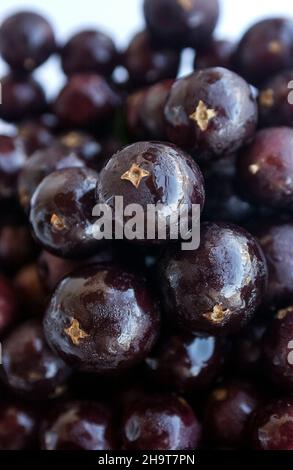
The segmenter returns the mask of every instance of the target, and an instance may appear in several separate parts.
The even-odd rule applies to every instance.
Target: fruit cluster
[[[71,37],[65,45],[58,45],[52,27],[41,15],[24,11],[7,18],[0,27],[0,54],[11,70],[1,79],[2,93],[0,116],[7,130],[0,135],[0,339],[3,344],[0,389],[0,449],[97,450],[168,450],[223,449],[293,450],[293,106],[288,99],[288,84],[293,78],[293,19],[271,18],[253,25],[237,44],[213,38],[219,14],[219,0],[144,0],[145,30],[137,34],[124,52],[119,51],[110,36],[98,30],[83,30]],[[95,235],[93,209],[98,202],[113,207],[116,196],[123,197],[126,205],[139,204],[145,212],[151,204],[159,205],[159,218],[170,206],[175,213],[185,205],[190,213],[195,204],[201,209],[200,248],[184,252],[179,241],[145,234],[139,239],[99,240]],[[34,78],[34,71],[53,54],[59,55],[67,83],[53,101],[48,101],[44,91]],[[194,73],[177,79],[181,53],[187,47],[195,49]],[[172,212],[166,227],[167,235],[172,231]],[[116,72],[122,67],[126,78],[121,80]],[[115,213],[110,222],[117,231]]]

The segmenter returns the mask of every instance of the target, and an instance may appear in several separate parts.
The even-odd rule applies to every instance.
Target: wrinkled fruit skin
[[[60,406],[53,411],[51,416],[43,423],[40,435],[41,447],[44,450],[114,450],[116,445],[115,430],[113,424],[113,418],[107,406],[94,402],[70,402]]]
[[[191,157],[174,145],[160,142],[139,142],[124,148],[112,157],[102,171],[97,186],[96,198],[101,203],[107,203],[111,207],[114,219],[115,209],[115,196],[123,196],[124,207],[133,203],[140,204],[144,211],[145,223],[144,232],[138,242],[148,244],[165,244],[170,238],[170,220],[166,222],[167,232],[166,239],[159,239],[157,226],[155,232],[155,237],[148,237],[146,232],[147,224],[147,205],[154,204],[162,204],[163,208],[158,210],[159,217],[163,217],[167,206],[171,207],[172,214],[176,216],[185,203],[190,216],[192,211],[192,204],[198,204],[201,210],[204,204],[205,196],[203,178],[198,167]],[[131,170],[134,166],[139,167],[140,176],[137,180],[135,175]],[[125,215],[123,229],[130,218]],[[131,175],[125,178],[130,171]]]
[[[56,51],[56,44],[53,30],[51,26],[44,17],[32,12],[19,12],[7,18],[2,24],[0,30],[0,54],[14,72],[25,72],[29,73],[47,60],[52,53]]]
[[[263,253],[257,242],[248,232],[234,225],[223,223],[203,223],[201,227],[201,238],[200,247],[194,251],[182,251],[176,248],[170,249],[161,260],[160,271],[160,277],[164,308],[173,322],[188,331],[204,331],[213,334],[223,334],[235,332],[243,327],[251,318],[260,304],[265,293],[267,281],[267,268]]]
[[[258,114],[257,109],[257,104],[250,87],[240,76],[229,70],[220,67],[216,67],[198,71],[175,82],[170,92],[165,108],[165,114],[166,130],[169,140],[190,152],[196,160],[215,158],[234,152],[253,138],[257,123]]]
[[[241,151],[238,157],[238,176],[243,188],[243,191],[252,202],[259,205],[264,205],[270,208],[286,211],[292,211],[293,197],[293,129],[286,127],[276,127],[258,131],[252,144]]]
[[[156,304],[143,280],[136,275],[125,272],[118,268],[110,267],[94,266],[72,274],[61,282],[53,295],[44,319],[44,329],[47,340],[57,354],[74,367],[86,371],[101,373],[113,373],[132,367],[143,360],[153,347],[157,338],[160,321],[160,316]]]
[[[169,389],[183,393],[189,393],[209,387],[219,374],[222,367],[224,357],[224,348],[220,339],[212,336],[184,334],[168,337],[159,348],[156,354],[146,359],[147,370],[151,379],[153,379],[167,390]]]
[[[135,401],[129,405],[124,414],[122,425],[122,433],[124,448],[127,450],[192,450],[198,447],[201,436],[201,427],[191,408],[183,399],[170,395],[158,395],[156,396],[144,397],[140,400]]]
[[[292,352],[293,348],[293,307],[288,307],[278,311],[274,319],[269,326],[263,338],[263,360],[264,370],[269,379],[279,388],[283,387],[289,391],[293,391],[293,356]]]
[[[147,25],[152,34],[157,38],[160,43],[164,43],[171,47],[179,47],[188,46],[193,47],[204,46],[210,39],[219,17],[219,4],[218,0],[191,0],[191,2],[182,2],[175,0],[144,0],[144,13]]]
[[[53,398],[61,393],[61,390],[70,374],[70,370],[59,357],[54,354],[48,346],[44,337],[41,323],[37,320],[30,320],[16,328],[5,340],[3,346],[3,375],[5,381],[12,391],[29,399],[29,400]]]
[[[31,200],[30,220],[34,235],[38,242],[47,250],[53,254],[61,257],[78,258],[94,254],[102,242],[94,238],[94,226],[95,218],[91,215],[95,204],[95,192],[98,176],[96,172],[87,168],[75,168],[66,168],[52,173],[43,180],[36,190]]]
[[[282,399],[274,401],[267,405],[260,407],[253,419],[251,427],[251,438],[252,446],[257,450],[293,450],[293,403],[292,398],[288,397],[287,399]]]
[[[235,448],[243,446],[248,440],[248,432],[249,420],[259,404],[260,400],[259,394],[252,382],[248,382],[241,380],[231,380],[223,383],[213,390],[207,401],[204,417],[204,427],[207,441],[220,446],[230,446]]]

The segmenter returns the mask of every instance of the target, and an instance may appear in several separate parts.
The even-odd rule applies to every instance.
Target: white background
[[[23,0],[0,0],[0,22],[9,14],[20,9],[31,9],[43,13],[54,24],[57,37],[61,42],[74,32],[80,29],[88,27],[97,27],[110,33],[120,47],[125,47],[129,39],[134,33],[143,28],[142,0],[33,0],[29,1]],[[216,33],[217,37],[229,37],[237,39],[247,27],[257,19],[274,15],[293,15],[293,0],[220,0],[222,8],[221,17]],[[52,59],[37,71],[37,76],[45,85],[50,94],[55,94],[62,84],[61,75],[56,59]],[[5,66],[0,60],[0,77],[5,73]]]

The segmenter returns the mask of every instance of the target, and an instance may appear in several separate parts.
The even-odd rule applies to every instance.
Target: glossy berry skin
[[[270,18],[261,21],[253,25],[244,35],[235,51],[235,65],[237,72],[251,83],[258,85],[262,83],[280,71],[289,68],[293,65],[293,20],[285,18]]]
[[[65,365],[63,361],[52,352],[45,341],[41,323],[37,320],[30,320],[17,327],[5,340],[3,344],[3,373],[4,381],[12,392],[20,395],[30,400],[54,398],[61,394],[66,381],[70,374],[70,369]]]
[[[95,402],[67,402],[53,410],[50,417],[45,419],[41,428],[40,437],[40,442],[42,450],[88,450],[96,451],[99,450],[113,450],[117,447],[116,438],[116,432],[114,427],[112,415],[107,405],[102,404]]]
[[[127,450],[193,450],[199,446],[201,435],[201,426],[191,408],[184,399],[171,395],[151,395],[143,397],[139,400],[135,400],[126,407],[122,422],[122,428],[123,448]]]
[[[19,403],[5,402],[1,402],[0,417],[0,450],[23,450],[30,449],[36,440],[37,434],[38,420],[36,414],[27,406]]]
[[[0,277],[0,338],[2,339],[4,335],[7,331],[14,323],[18,319],[19,313],[19,308],[16,296],[13,287],[8,279],[7,280],[2,274]]]
[[[56,48],[56,44],[53,29],[46,19],[35,13],[27,11],[23,11],[8,17],[2,24],[0,28],[0,53],[5,61],[13,71],[20,72],[25,72],[29,73],[48,59],[51,54],[55,52]]]
[[[213,67],[223,67],[232,70],[232,58],[235,47],[234,42],[227,40],[213,40],[208,46],[197,50],[195,59],[194,64],[195,69],[201,69]]]
[[[0,118],[9,121],[21,121],[31,117],[39,116],[43,112],[45,111],[47,105],[44,92],[40,84],[31,77],[14,76],[10,74],[1,79],[2,93],[2,102],[0,110]]]
[[[146,31],[142,31],[134,36],[123,56],[123,63],[129,74],[129,80],[135,88],[136,87],[151,85],[161,80],[175,78],[179,68],[180,56],[179,52],[163,48],[153,43],[150,36]]]
[[[229,446],[236,448],[245,446],[248,440],[249,420],[259,404],[260,400],[259,393],[253,383],[242,380],[230,380],[221,384],[213,390],[208,399],[204,415],[204,427],[207,441],[218,446]]]
[[[293,391],[293,313],[293,307],[288,307],[278,311],[274,319],[269,326],[265,334],[263,341],[263,357],[264,371],[271,381],[276,384],[277,387],[282,387],[291,391]]]
[[[288,397],[274,401],[259,408],[252,421],[251,428],[251,442],[254,449],[259,450],[269,450],[273,451],[280,450],[293,450],[293,403],[292,398]]]
[[[62,68],[67,75],[71,75],[77,73],[84,73],[91,72],[106,76],[110,76],[116,65],[118,58],[118,52],[112,39],[106,34],[97,30],[85,30],[79,32],[71,37],[61,50],[61,54]]]
[[[173,80],[165,80],[150,87],[145,88],[134,93],[128,96],[125,110],[127,126],[131,138],[136,139],[144,139],[165,140],[164,107],[173,82]]]
[[[256,240],[247,232],[239,227],[225,223],[203,223],[201,227],[201,240],[199,248],[194,251],[183,251],[178,248],[169,249],[162,259],[159,269],[160,275],[160,286],[166,313],[172,320],[176,324],[188,331],[204,331],[213,334],[224,334],[236,332],[244,326],[252,317],[263,298],[266,289],[267,271],[264,256]]]
[[[95,190],[98,178],[98,174],[92,170],[85,168],[66,168],[54,172],[47,176],[40,184],[36,190],[31,200],[30,221],[35,238],[44,248],[53,254],[63,257],[76,258],[90,255],[95,253],[101,242],[95,239],[93,227],[96,219],[92,216],[92,212],[95,205]]]
[[[293,194],[293,157],[292,153],[293,135],[293,129],[286,127],[277,127],[262,130],[257,133],[253,142],[248,148],[244,148],[240,153],[238,157],[238,176],[243,188],[243,191],[252,202],[259,205],[264,205],[270,208],[281,210],[292,210]]]
[[[206,45],[210,39],[219,17],[219,4],[218,0],[144,0],[144,12],[147,25],[152,34],[162,43],[172,47],[185,46],[196,47]]]
[[[279,305],[283,306],[290,302],[293,294],[293,263],[292,259],[293,253],[293,224],[289,223],[275,223],[271,224],[265,224],[262,228],[257,231],[257,235],[267,261],[268,271],[269,276],[268,281],[268,292],[267,290],[266,300],[268,304]]]
[[[199,204],[201,209],[204,203],[205,195],[202,175],[198,167],[190,156],[174,145],[160,142],[138,142],[124,148],[113,156],[101,172],[97,187],[97,200],[102,203],[108,203],[113,211],[113,218],[115,214],[115,202],[113,198],[122,195],[124,207],[133,203],[140,204],[144,211],[145,219],[147,215],[147,204],[162,204],[163,208],[158,210],[158,216],[163,218],[166,207],[172,205],[172,213],[178,214],[182,204],[186,204],[189,214],[191,214],[192,204]],[[171,224],[169,219],[166,224],[166,240],[159,239],[157,227],[153,238],[147,236],[146,230],[147,220],[145,224],[145,231],[141,235],[140,239],[134,241],[147,244],[165,244],[170,237]],[[123,222],[127,222],[126,215]]]
[[[211,336],[207,336],[184,334],[168,337],[159,348],[156,354],[146,359],[147,368],[151,379],[167,390],[177,391],[183,393],[189,393],[207,388],[217,378],[221,371],[222,367],[224,347],[221,341],[217,338]]]
[[[25,163],[27,158],[24,148],[20,140],[6,135],[0,135],[0,198],[11,198],[15,196],[17,192],[17,181],[18,175]]]
[[[264,84],[260,91],[258,99],[260,124],[263,127],[286,126],[293,127],[293,114],[291,93],[292,87],[289,89],[289,85],[293,80],[293,70],[285,70],[272,78]]]
[[[142,361],[149,353],[157,338],[160,321],[160,315],[155,301],[143,279],[133,273],[129,273],[113,266],[92,266],[72,274],[59,283],[48,307],[44,320],[44,331],[50,345],[67,363],[80,370],[98,373],[114,373],[132,367]]]
[[[120,104],[120,99],[118,95],[102,76],[94,74],[76,74],[69,77],[68,81],[57,97],[54,104],[54,111],[63,127],[81,128],[96,127],[103,124],[107,120],[111,120],[117,108]]]
[[[26,161],[18,179],[18,191],[19,201],[21,205],[26,212],[29,212],[30,204],[33,194],[38,186],[46,176],[53,172],[64,168],[79,167],[84,167],[85,163],[73,150],[57,144],[58,145],[53,145],[49,148],[40,150],[33,155]]]
[[[34,152],[54,145],[54,137],[50,129],[39,121],[34,121],[30,120],[20,124],[18,128],[18,136],[24,147],[25,151],[28,156],[31,156]]]
[[[257,105],[251,89],[247,83],[238,75],[224,68],[216,67],[198,71],[175,82],[171,90],[165,108],[165,118],[167,135],[170,141],[191,152],[195,159],[216,158],[236,151],[244,144],[253,138],[257,122]]]
[[[84,259],[78,260],[68,259],[57,257],[46,251],[43,251],[38,259],[38,273],[40,281],[45,290],[49,292],[52,292],[61,280],[72,272],[85,266],[101,263],[109,263],[113,262],[114,258],[113,250],[104,248],[106,249],[100,251],[94,256]]]

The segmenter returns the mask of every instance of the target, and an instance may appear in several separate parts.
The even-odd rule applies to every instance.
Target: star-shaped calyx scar
[[[124,173],[121,177],[121,180],[125,180],[129,181],[137,188],[139,187],[141,182],[143,178],[150,176],[150,172],[142,168],[138,165],[134,163],[135,164],[132,164],[129,170]]]
[[[78,320],[74,319],[72,319],[71,325],[63,331],[70,337],[70,338],[72,342],[74,345],[78,345],[82,339],[84,339],[89,336],[86,332],[81,329]]]
[[[201,131],[206,131],[208,128],[210,121],[217,116],[217,112],[213,109],[209,109],[206,105],[202,100],[200,100],[196,109],[189,117],[190,119],[194,120],[197,124]]]
[[[177,3],[184,9],[188,11],[192,9],[193,5],[193,1],[191,0],[177,0]]]

